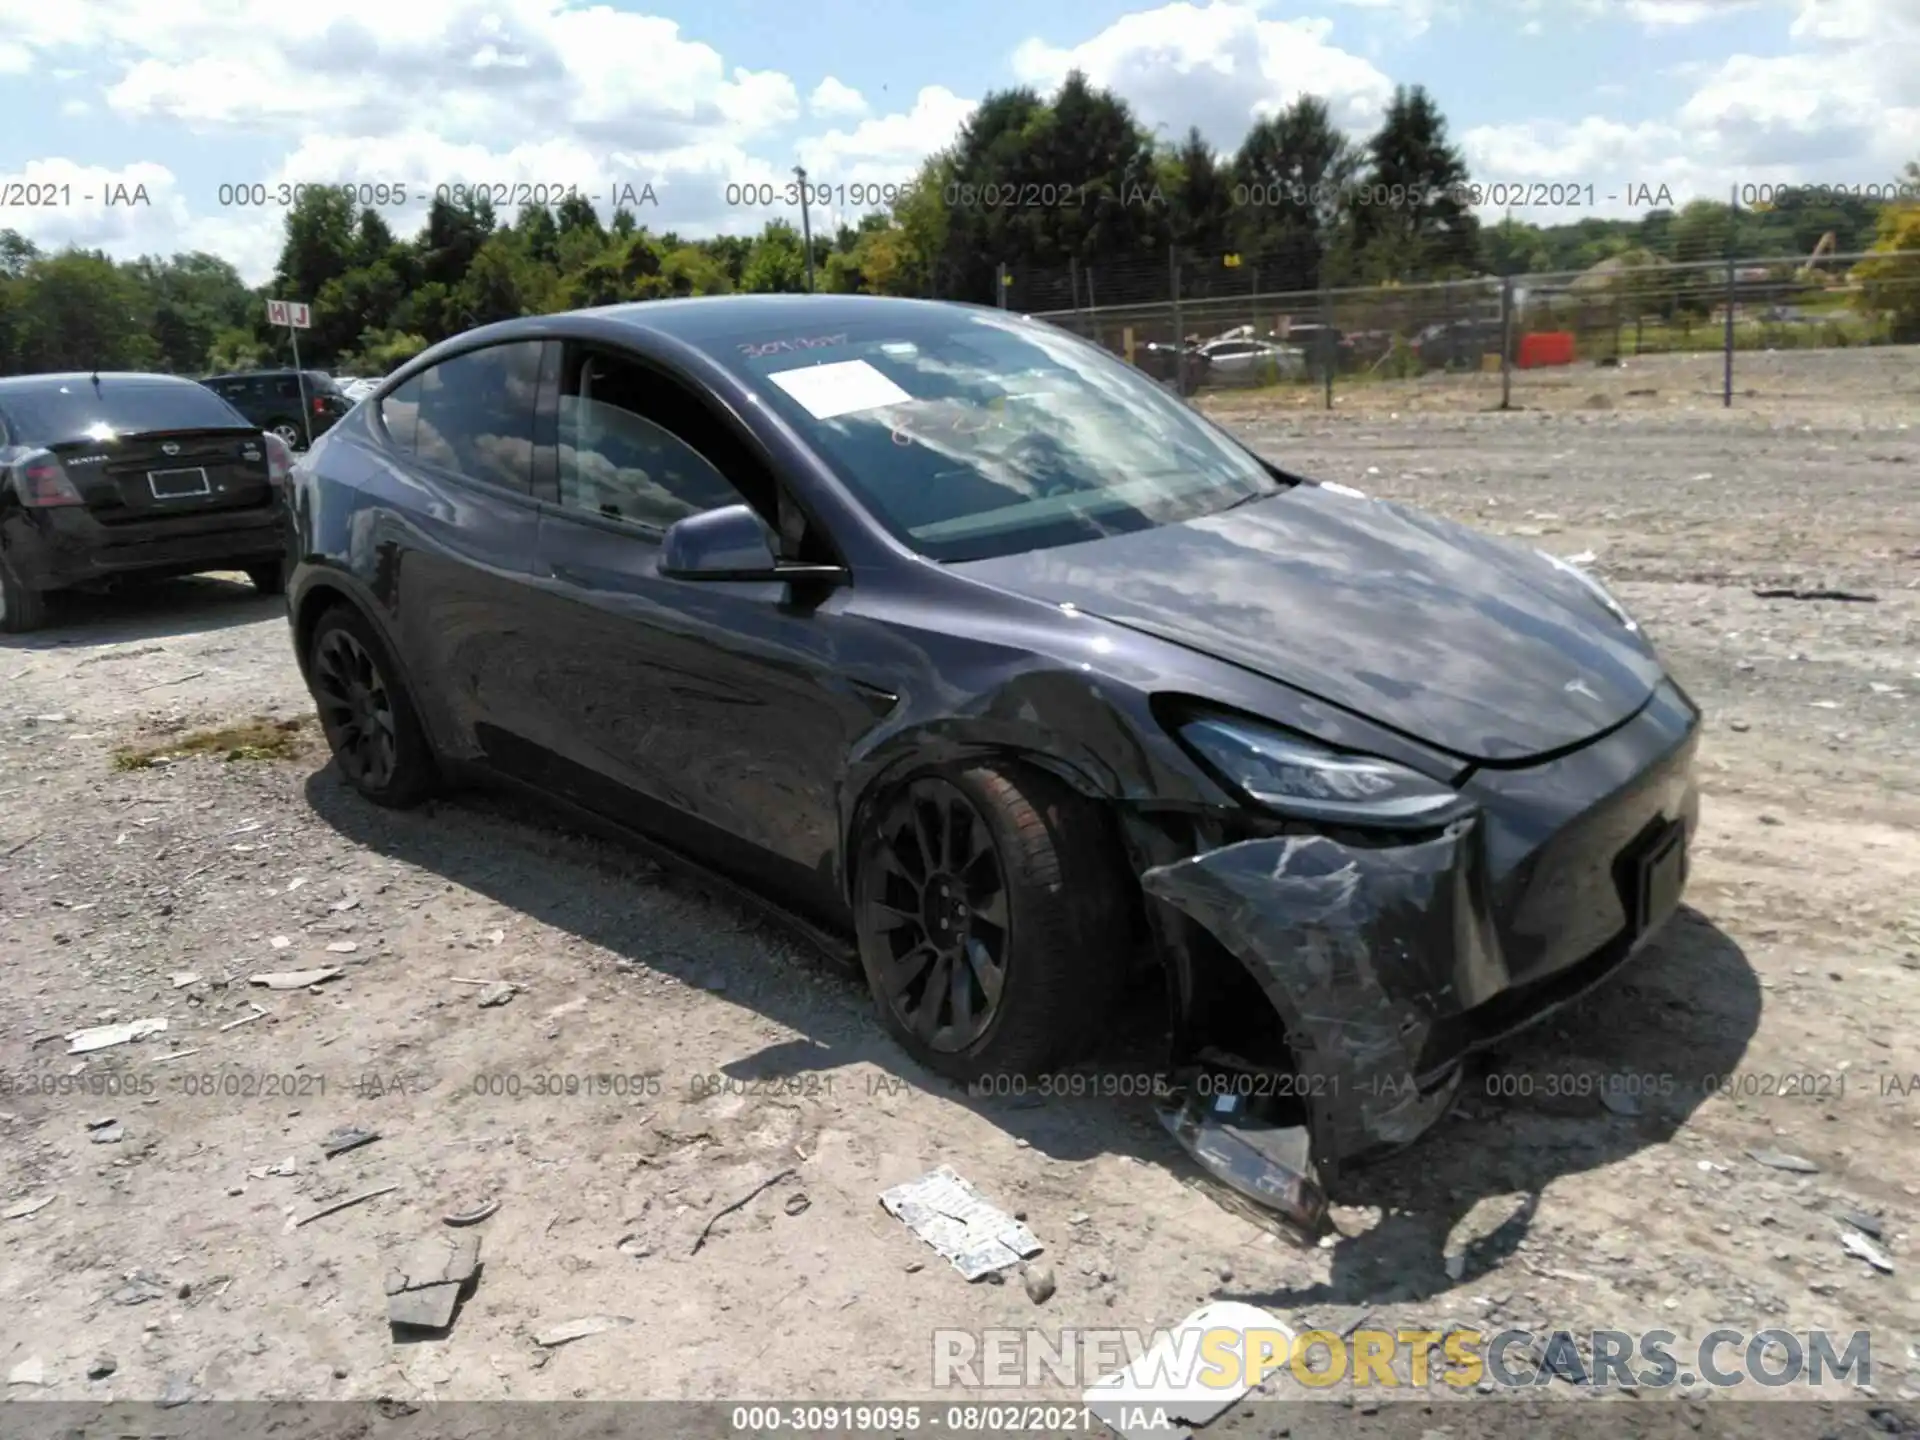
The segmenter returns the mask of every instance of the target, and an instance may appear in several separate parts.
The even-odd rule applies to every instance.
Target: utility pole
[[[807,174],[803,167],[795,166],[793,172],[799,182],[802,217],[803,245],[805,252],[807,280],[807,291],[812,294],[815,288],[813,255],[811,244],[809,202]]]
[[[1723,377],[1723,408],[1731,408],[1733,396],[1734,354],[1736,341],[1735,310],[1738,291],[1737,278],[1736,223],[1739,205],[1739,188],[1736,184],[1732,189],[1728,218]]]

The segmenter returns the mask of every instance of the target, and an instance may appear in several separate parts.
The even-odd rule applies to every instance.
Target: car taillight
[[[291,447],[275,433],[263,432],[268,462],[270,484],[276,487],[283,487],[289,480],[294,457]]]
[[[85,501],[57,458],[49,452],[37,452],[16,463],[13,469],[16,490],[24,506],[39,508],[84,505]]]
[[[325,415],[327,407],[325,397],[316,395],[313,400],[313,412],[317,415]]]

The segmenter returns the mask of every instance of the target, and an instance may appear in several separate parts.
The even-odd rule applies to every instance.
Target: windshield
[[[942,561],[970,560],[1083,541],[1194,518],[1281,488],[1258,460],[1156,384],[1107,352],[1050,327],[1001,315],[954,310],[812,336],[739,335],[714,345],[714,354],[748,379],[774,410],[795,425],[885,524],[917,551]]]
[[[4,411],[21,441],[39,446],[119,435],[206,428],[248,427],[248,422],[222,398],[200,384],[186,381],[160,382],[102,376],[97,384],[85,376],[26,388],[0,388],[0,411]]]

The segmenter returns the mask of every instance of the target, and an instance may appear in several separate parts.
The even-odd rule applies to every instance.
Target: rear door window
[[[417,407],[412,448],[417,458],[476,480],[530,493],[536,399],[544,342],[536,340],[497,345],[456,356],[435,366],[396,392],[382,408],[391,429],[404,414],[394,402],[413,390]]]

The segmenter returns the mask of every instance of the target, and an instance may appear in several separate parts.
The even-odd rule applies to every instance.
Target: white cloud
[[[1804,48],[1777,56],[1735,55],[1705,72],[1677,115],[1682,124],[1698,134],[1697,146],[1735,171],[1733,182],[1798,180],[1831,185],[1896,178],[1920,135],[1920,0],[1802,0],[1791,32]]]
[[[1325,98],[1337,123],[1359,129],[1375,121],[1392,93],[1393,82],[1371,63],[1328,42],[1331,22],[1312,19],[1287,21],[1262,18],[1262,6],[1217,0],[1204,6],[1176,3],[1127,15],[1087,41],[1064,49],[1033,38],[1020,45],[1013,56],[1014,72],[1023,83],[1052,88],[1073,68],[1085,72],[1094,83],[1114,88],[1149,126],[1163,125],[1178,135],[1194,124],[1217,148],[1235,149],[1254,120],[1283,108],[1305,93]]]
[[[1588,17],[1609,20],[1624,19],[1655,32],[1688,28],[1757,8],[1766,0],[1580,0],[1579,9]]]
[[[1692,198],[1725,199],[1738,187],[1788,183],[1853,186],[1897,181],[1920,133],[1920,0],[1781,0],[1795,13],[1786,54],[1735,53],[1713,63],[1673,67],[1668,75],[1689,87],[1678,104],[1662,119],[1631,125],[1594,115],[1575,122],[1540,121],[1477,127],[1462,137],[1474,176],[1484,183],[1533,180],[1570,182],[1623,198],[1601,213],[1634,214],[1624,199],[1638,187],[1668,185],[1678,204]],[[1596,0],[1587,8],[1644,25],[1696,24],[1750,7],[1744,0]],[[1570,218],[1547,207],[1516,215],[1540,224]]]
[[[850,130],[836,130],[802,140],[797,149],[811,181],[827,199],[821,220],[816,221],[823,228],[857,221],[861,216],[892,203],[929,155],[952,144],[977,104],[936,85],[920,90],[911,110],[865,119]]]
[[[196,212],[169,167],[146,161],[121,167],[86,166],[61,157],[32,160],[7,177],[46,193],[57,188],[60,203],[31,207],[9,215],[10,226],[44,249],[60,249],[70,245],[102,250],[123,258],[146,254],[204,250],[226,259],[252,280],[265,279],[278,255],[278,235],[250,217]]]
[[[799,95],[786,75],[727,68],[713,47],[684,38],[673,20],[558,0],[330,0],[325,6],[288,8],[272,0],[232,0],[220,6],[151,6],[140,0],[89,0],[83,4],[50,5],[41,0],[0,0],[0,32],[29,52],[86,51],[118,71],[106,94],[110,107],[133,121],[182,121],[204,129],[280,130],[302,137],[323,128],[374,137],[429,125],[459,142],[544,132],[641,149],[756,136],[799,117]]]
[[[1438,19],[1458,19],[1461,13],[1461,7],[1446,0],[1338,0],[1350,8],[1388,13],[1395,23],[1396,29],[1403,38],[1416,38],[1430,29]]]
[[[686,233],[755,231],[770,217],[798,218],[788,192],[796,159],[829,196],[822,227],[871,209],[871,189],[909,180],[928,154],[952,142],[975,103],[939,85],[922,88],[906,109],[881,115],[837,76],[822,79],[805,101],[788,75],[739,68],[671,20],[617,11],[597,0],[345,0],[289,11],[263,0],[223,0],[219,6],[154,6],[142,0],[0,0],[0,71],[82,79],[60,113],[88,104],[163,134],[280,143],[267,183],[403,183],[416,192],[452,186],[579,188],[601,204],[653,189],[642,223]],[[1761,5],[1793,14],[1781,46],[1653,74],[1633,85],[1643,109],[1647,84],[1678,86],[1672,104],[1635,124],[1598,115],[1480,125],[1460,135],[1473,179],[1488,186],[1533,181],[1593,186],[1598,213],[1624,213],[1638,186],[1720,198],[1737,182],[1859,183],[1897,177],[1920,132],[1920,0],[1486,0],[1496,11],[1576,43],[1584,19],[1673,31]],[[1358,136],[1373,128],[1394,86],[1387,72],[1334,41],[1332,20],[1282,17],[1270,0],[1179,0],[1130,14],[1072,44],[1029,38],[1010,57],[1018,81],[1050,90],[1074,67],[1124,96],[1144,123],[1176,136],[1195,124],[1220,149],[1235,148],[1251,122],[1308,93],[1326,98],[1337,122]],[[49,157],[9,176],[92,187],[145,183],[153,203],[143,211],[91,203],[23,214],[23,229],[43,245],[75,241],[125,255],[207,247],[235,261],[251,281],[264,278],[280,248],[282,207],[224,206],[155,163],[104,171]],[[1335,14],[1371,11],[1401,34],[1466,13],[1458,0],[1336,0]],[[396,231],[409,234],[425,215],[420,197],[389,214]],[[1578,217],[1571,206],[1520,212],[1541,224]],[[743,186],[772,187],[772,206],[745,203]],[[1614,108],[1625,92],[1592,87],[1596,108]]]
[[[1629,0],[1624,8],[1628,17],[1646,28],[1655,30],[1686,28],[1752,8],[1756,0]]]
[[[830,76],[822,80],[809,97],[807,107],[810,113],[825,118],[853,118],[865,115],[869,107],[861,92]]]

